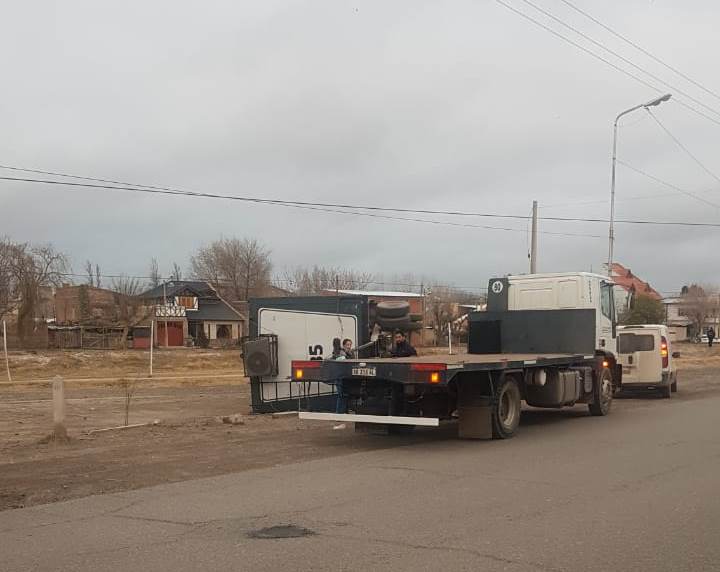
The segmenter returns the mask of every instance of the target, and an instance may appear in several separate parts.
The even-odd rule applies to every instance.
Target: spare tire
[[[398,318],[407,316],[409,313],[409,303],[406,301],[385,301],[377,304],[376,310],[378,318]]]
[[[412,323],[407,315],[405,316],[389,318],[384,316],[378,316],[377,323],[384,329],[388,330],[401,329],[408,329]]]
[[[410,314],[410,320],[413,322],[422,322],[423,320],[423,315],[421,314]]]

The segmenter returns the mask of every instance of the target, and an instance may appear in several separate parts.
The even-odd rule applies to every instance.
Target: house
[[[689,338],[692,328],[692,320],[682,314],[682,298],[676,297],[669,297],[662,300],[665,307],[665,322],[668,327],[671,341],[684,341]]]
[[[137,297],[125,295],[118,292],[89,285],[70,285],[66,284],[55,289],[53,317],[48,326],[48,347],[62,349],[74,348],[117,349],[125,348],[128,336],[136,325],[148,318],[150,312]]]
[[[653,288],[649,284],[633,274],[631,270],[618,263],[612,263],[611,276],[615,284],[614,291],[614,295],[616,307],[618,314],[621,314],[629,308],[632,300],[633,296],[638,295],[646,296],[659,301],[663,300],[661,294]]]
[[[247,321],[244,315],[223,299],[207,282],[199,281],[181,280],[166,282],[139,295],[146,304],[154,306],[155,334],[154,344],[162,346],[183,346],[191,342],[198,346],[203,335],[213,347],[236,345],[245,334]],[[139,332],[143,338],[146,332]]]

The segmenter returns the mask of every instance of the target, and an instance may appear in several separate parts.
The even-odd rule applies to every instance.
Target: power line
[[[667,87],[680,94],[709,111],[720,116],[720,112],[709,106],[685,92],[663,80],[663,79],[652,73],[625,57],[589,36],[580,30],[557,17],[550,12],[528,0],[521,0],[526,4],[579,35],[593,44],[606,51],[639,71],[643,73]]]
[[[659,183],[667,187],[677,191],[716,208],[720,208],[720,204],[714,203],[704,199],[693,193],[661,179],[623,161],[617,158],[618,163],[633,171]]]
[[[560,0],[565,4],[577,12],[583,15],[615,36],[641,52],[663,66],[707,93],[720,100],[720,95],[691,78],[676,68],[668,64],[628,38],[617,32],[594,17],[576,6],[568,0]]]
[[[525,233],[523,229],[470,224],[436,220],[393,216],[339,209],[361,209],[377,211],[422,212],[433,212],[419,210],[386,208],[382,207],[346,205],[327,203],[314,203],[299,201],[286,201],[254,198],[176,190],[157,187],[143,187],[139,185],[128,187],[102,185],[10,177],[0,177],[0,180],[35,183],[65,185],[75,187],[175,195],[245,201],[263,204],[355,216],[364,216],[381,219],[421,223],[448,226]],[[538,231],[544,235],[568,237],[591,238],[604,238],[603,236],[584,233],[575,233],[544,231]],[[458,215],[463,213],[454,213],[437,211],[432,214],[453,214]],[[497,218],[528,218],[507,216]],[[478,214],[477,216],[492,216],[490,215]]]
[[[670,138],[702,169],[713,178],[720,183],[720,177],[703,164],[676,136],[672,134],[669,130],[649,108],[645,108],[648,113]]]
[[[0,177],[1,180],[42,184],[60,185],[96,189],[119,190],[123,191],[220,199],[243,201],[265,204],[306,208],[311,207],[330,207],[344,209],[351,209],[445,215],[527,220],[527,215],[520,215],[458,211],[445,211],[421,209],[410,209],[361,205],[355,205],[267,199],[187,191],[170,191],[146,188],[112,186],[70,182],[12,177]],[[683,221],[660,221],[646,220],[616,219],[615,222],[621,224],[720,228],[720,223],[687,222]],[[562,222],[574,222],[609,223],[608,219],[601,218],[555,217],[542,217],[542,220]],[[521,229],[512,229],[518,231],[525,232]],[[363,214],[350,212],[349,214]],[[338,211],[344,213],[347,211]]]
[[[416,284],[386,281],[384,280],[350,280],[344,279],[345,283],[360,285],[378,285],[413,288],[428,287],[439,287],[451,289],[466,290],[487,291],[487,288],[475,286],[464,286],[452,284],[436,284],[432,282]],[[208,279],[210,278],[195,277],[188,279],[175,280],[172,276],[163,277],[161,275],[158,279],[163,281],[170,282],[176,281],[181,282],[196,281],[212,283],[233,283],[231,279],[218,278]],[[100,278],[128,279],[151,280],[157,277],[123,274],[109,274],[99,273]],[[299,282],[291,279],[274,278],[270,282],[282,284],[295,285]],[[85,273],[57,273],[58,276],[69,277],[89,278],[89,274]],[[93,273],[93,278],[99,275]]]
[[[509,10],[564,41],[606,64],[616,70],[633,79],[639,83],[657,92],[661,91],[660,89],[643,79],[610,61],[546,25],[536,19],[506,3],[502,0],[494,0],[499,4]],[[676,97],[673,101],[678,104],[706,119],[720,125],[720,120],[717,119],[691,106]]]

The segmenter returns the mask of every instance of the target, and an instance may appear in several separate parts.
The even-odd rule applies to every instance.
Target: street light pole
[[[672,97],[669,93],[643,104],[637,105],[622,112],[616,116],[613,126],[612,170],[611,179],[611,202],[610,213],[609,236],[608,261],[608,276],[612,276],[612,268],[614,249],[614,227],[615,205],[616,167],[617,143],[618,123],[621,117],[641,108],[647,108],[660,105],[662,103],[667,101]]]

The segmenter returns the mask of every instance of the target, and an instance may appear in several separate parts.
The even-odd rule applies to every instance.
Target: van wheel
[[[672,389],[670,383],[669,385],[663,386],[660,390],[660,396],[665,399],[667,399],[671,397],[671,393]]]
[[[675,394],[678,390],[677,380],[677,376],[676,374],[671,385],[671,391]]]
[[[604,416],[608,414],[611,407],[613,394],[612,381],[612,374],[608,368],[603,368],[602,372],[596,378],[593,389],[593,402],[587,405],[592,416]]]
[[[518,383],[512,375],[504,378],[497,391],[492,410],[492,428],[493,438],[498,439],[506,439],[514,436],[519,425],[521,413],[521,395]]]

